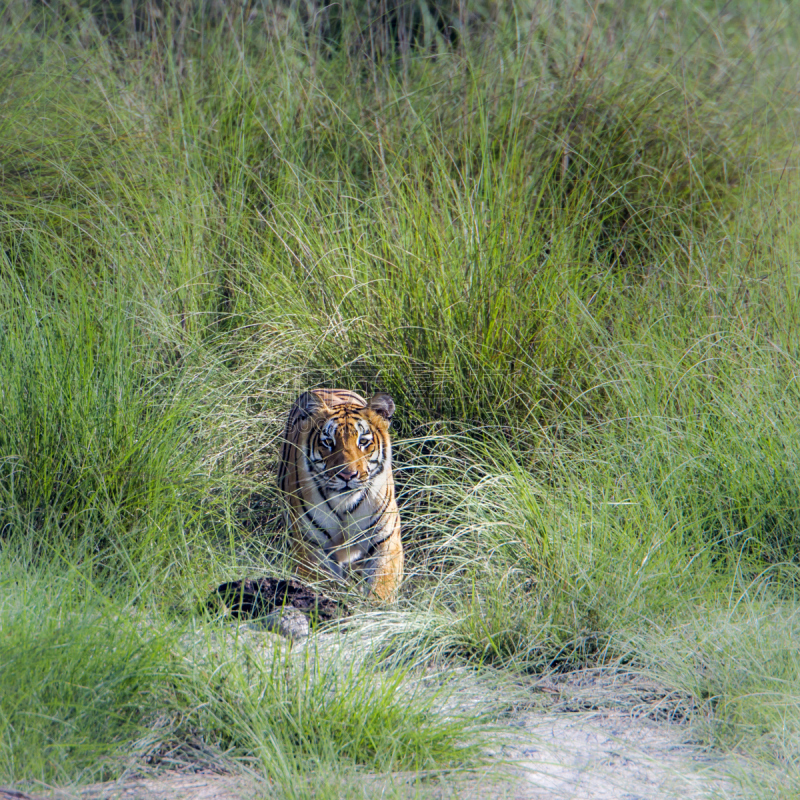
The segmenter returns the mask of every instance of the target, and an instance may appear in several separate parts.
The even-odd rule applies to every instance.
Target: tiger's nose
[[[339,471],[338,476],[340,478],[345,482],[349,481],[357,476],[357,471],[345,468]]]

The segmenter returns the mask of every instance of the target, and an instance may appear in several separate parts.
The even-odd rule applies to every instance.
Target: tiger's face
[[[305,456],[315,483],[328,495],[352,495],[374,485],[391,465],[391,445],[388,431],[395,406],[390,396],[379,392],[364,406],[353,403],[327,404],[323,393],[310,393],[301,396],[302,408],[308,415],[299,423],[307,427],[308,434]]]
[[[312,469],[323,477],[328,491],[337,494],[362,489],[382,471],[388,443],[388,422],[369,409],[339,412],[334,415],[318,414],[310,440],[309,459]]]

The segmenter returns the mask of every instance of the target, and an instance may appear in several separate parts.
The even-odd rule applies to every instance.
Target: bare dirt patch
[[[528,699],[522,693],[509,703],[489,753],[492,765],[484,775],[467,780],[457,793],[459,798],[513,798],[517,800],[663,800],[728,797],[736,793],[736,775],[742,775],[743,761],[700,746],[693,738],[693,728],[688,724],[696,709],[690,696],[662,685],[645,675],[616,669],[589,669],[545,678],[533,684]]]
[[[255,788],[236,778],[214,774],[192,774],[166,773],[153,778],[124,779],[119,781],[91,785],[70,790],[58,790],[45,794],[30,794],[19,792],[6,792],[0,788],[0,800],[104,800],[244,800],[259,796]]]
[[[550,798],[596,800],[639,800],[661,798],[701,798],[729,795],[731,791],[730,766],[725,759],[712,755],[685,741],[686,731],[672,724],[632,718],[623,712],[596,712],[557,714],[525,714],[517,722],[523,732],[518,741],[503,748],[502,758],[509,763],[518,780],[511,797],[528,800]]]

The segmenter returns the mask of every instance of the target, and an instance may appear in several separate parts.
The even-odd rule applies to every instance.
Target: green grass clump
[[[84,581],[82,592],[55,570],[0,586],[0,619],[5,633],[0,641],[0,717],[4,733],[0,750],[0,778],[5,782],[81,783],[116,778],[123,769],[197,764],[217,770],[255,769],[289,787],[314,770],[365,767],[378,772],[466,764],[476,756],[465,740],[467,720],[437,718],[439,698],[400,670],[382,670],[376,683],[374,664],[353,660],[345,649],[314,656],[309,652],[293,654],[278,639],[271,644],[245,631],[190,629],[134,607],[111,603]]]
[[[435,697],[407,680],[403,671],[387,672],[376,683],[373,664],[356,664],[336,652],[288,661],[279,648],[274,652],[248,652],[246,648],[237,648],[230,654],[199,657],[194,668],[176,683],[177,703],[187,711],[181,725],[201,731],[230,757],[236,757],[286,781],[311,769],[322,769],[326,766],[365,767],[382,772],[403,769],[415,770],[466,764],[475,755],[474,750],[464,747],[465,722],[435,718]]]
[[[459,665],[523,675],[623,660],[647,670],[673,646],[664,674],[691,694],[710,741],[748,751],[772,769],[796,758],[794,699],[775,687],[791,680],[800,497],[796,423],[800,294],[795,107],[800,27],[786,2],[723,4],[690,0],[647,7],[637,3],[354,3],[345,7],[286,2],[226,6],[191,2],[42,5],[19,1],[0,10],[0,571],[3,657],[0,673],[0,771],[4,780],[70,782],[113,776],[173,743],[226,766],[269,774],[289,794],[317,771],[423,769],[460,762],[469,730],[435,719],[435,700],[408,695],[419,667]],[[393,436],[409,578],[397,609],[363,615],[351,633],[385,670],[263,653],[195,612],[220,581],[284,569],[285,536],[274,478],[277,438],[291,400],[316,384],[391,393],[398,405]],[[762,587],[745,623],[735,600],[752,584]],[[774,646],[759,639],[762,620]]]
[[[86,781],[106,779],[119,773],[119,760],[145,732],[159,701],[158,693],[169,673],[170,662],[169,643],[163,637],[142,635],[128,609],[116,615],[91,590],[83,597],[75,597],[74,585],[60,577],[45,574],[37,580],[26,580],[14,585],[4,578],[0,606],[3,633],[0,642],[0,718],[4,730],[0,750],[0,774],[4,783],[39,781],[47,783],[67,783],[78,777]]]

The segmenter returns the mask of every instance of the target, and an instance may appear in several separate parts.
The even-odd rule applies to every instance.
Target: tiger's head
[[[329,495],[352,494],[359,493],[386,472],[391,465],[391,446],[388,431],[396,405],[387,393],[377,393],[363,406],[356,403],[330,402],[331,398],[323,392],[307,391],[296,403],[307,416],[299,423],[307,428],[305,455],[316,482]]]

